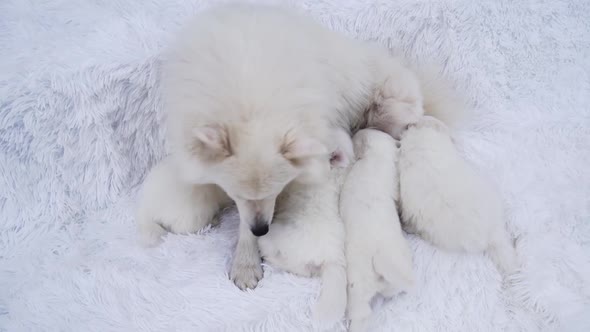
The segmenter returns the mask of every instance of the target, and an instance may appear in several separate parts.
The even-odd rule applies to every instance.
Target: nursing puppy
[[[340,211],[346,230],[346,247],[348,290],[348,317],[350,321],[350,331],[365,331],[366,321],[372,312],[370,302],[376,294],[391,296],[398,292],[407,290],[413,285],[414,279],[411,251],[403,235],[395,203],[399,200],[399,186],[397,166],[398,151],[397,142],[387,134],[373,129],[366,129],[358,132],[353,139],[356,161],[352,166],[342,187],[340,199]]]
[[[431,80],[417,75],[398,58],[391,57],[386,50],[347,38],[289,10],[272,7],[233,4],[215,7],[200,14],[179,34],[179,38],[164,57],[162,69],[162,84],[168,128],[168,138],[180,180],[192,185],[191,190],[202,192],[196,196],[215,197],[219,186],[237,205],[240,217],[240,233],[229,277],[242,289],[255,287],[262,274],[256,238],[265,235],[272,220],[276,198],[289,183],[311,184],[325,181],[330,166],[324,157],[334,143],[333,129],[342,129],[348,132],[353,128],[377,125],[364,112],[370,105],[382,115],[388,115],[392,135],[399,136],[402,130],[419,119],[428,101],[424,101],[421,84]],[[179,213],[186,216],[193,212],[191,229],[199,229],[210,223],[220,204],[205,204],[197,199],[192,208]],[[434,106],[425,109],[432,114],[444,114]]]
[[[288,185],[278,197],[273,222],[266,235],[258,238],[258,243],[262,257],[266,262],[274,267],[305,277],[321,277],[321,291],[313,312],[314,318],[320,321],[333,322],[342,319],[345,313],[347,300],[346,285],[345,232],[339,211],[339,200],[341,187],[347,171],[347,166],[352,157],[352,144],[349,136],[343,134],[338,137],[341,143],[337,151],[332,154],[331,163],[333,167],[327,175],[328,179],[326,183],[311,185],[294,182]]]
[[[457,250],[474,253],[486,251],[501,272],[510,273],[516,266],[515,251],[504,224],[502,203],[499,195],[489,183],[462,159],[455,148],[445,125],[433,117],[425,116],[415,125],[410,127],[402,136],[399,166],[400,178],[402,219],[406,230],[418,234],[439,247],[450,250]]]

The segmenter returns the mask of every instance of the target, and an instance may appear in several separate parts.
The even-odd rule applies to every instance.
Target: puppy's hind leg
[[[347,294],[346,289],[347,285],[346,270],[345,266],[333,263],[326,263],[322,266],[321,275],[321,290],[315,307],[313,313],[314,319],[324,322],[333,322],[341,320],[344,316],[346,310],[347,300]]]
[[[350,283],[348,286],[348,301],[347,310],[350,321],[349,332],[361,332],[366,331],[368,320],[372,313],[372,310],[370,306],[370,301],[375,294],[374,289],[367,288],[367,286],[375,281],[366,279]]]
[[[499,271],[505,274],[512,274],[517,268],[518,263],[517,262],[516,251],[508,233],[503,229],[496,232],[486,252],[497,267]]]

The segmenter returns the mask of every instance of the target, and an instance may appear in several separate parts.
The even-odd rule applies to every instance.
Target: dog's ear
[[[331,155],[330,162],[331,166],[341,168],[347,167],[351,163],[354,158],[354,152],[352,140],[349,133],[347,131],[340,129],[335,129],[333,133],[333,138],[336,145]]]
[[[330,163],[332,167],[341,168],[347,167],[350,163],[351,162],[351,158],[345,153],[340,149],[338,149],[333,152],[332,153],[330,157]]]
[[[316,139],[300,137],[286,137],[281,147],[281,154],[295,166],[300,166],[310,159],[310,158],[322,156],[328,156],[328,151],[324,145]]]
[[[220,161],[232,155],[231,146],[227,129],[221,125],[208,125],[195,128],[192,130],[193,140],[192,149],[195,154],[204,161],[209,161],[213,162]]]

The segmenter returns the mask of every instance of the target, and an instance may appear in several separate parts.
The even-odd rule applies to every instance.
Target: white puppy
[[[490,184],[461,158],[455,148],[445,125],[435,118],[424,116],[415,126],[411,126],[402,136],[400,158],[399,162],[402,218],[406,230],[420,235],[434,244],[446,249],[470,252],[487,252],[500,270],[509,273],[515,268],[515,251],[504,225],[502,204],[499,195]]]
[[[398,148],[397,143],[391,136],[373,129],[366,129],[358,132],[353,139],[356,160],[347,176],[341,191],[340,204],[340,212],[345,225],[348,289],[348,316],[351,321],[350,331],[365,331],[365,323],[371,312],[370,301],[377,294],[391,296],[398,292],[407,290],[413,285],[414,277],[412,265],[411,251],[403,235],[395,204],[399,197],[399,187],[397,167]]]
[[[305,277],[320,277],[322,285],[321,291],[313,313],[315,319],[326,322],[332,322],[343,318],[346,310],[346,264],[344,248],[344,227],[338,211],[338,203],[341,184],[347,168],[333,168],[328,175],[329,180],[326,184],[312,185],[304,185],[295,182],[287,186],[286,190],[278,197],[276,212],[268,233],[264,236],[258,238],[260,253],[264,260],[274,267]]]

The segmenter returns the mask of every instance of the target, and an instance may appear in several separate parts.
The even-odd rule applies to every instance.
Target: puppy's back
[[[341,213],[365,220],[369,223],[375,223],[379,219],[393,218],[396,213],[392,213],[391,208],[396,209],[390,203],[398,199],[399,195],[398,186],[398,178],[396,168],[398,150],[396,141],[390,136],[378,130],[366,129],[358,132],[354,137],[353,142],[356,161],[347,176],[342,189],[340,202]],[[385,218],[379,218],[372,220],[364,213],[381,214],[380,209],[368,209],[364,211],[367,206],[389,206],[388,211],[383,211]]]
[[[497,243],[496,238],[504,239],[506,235],[503,222],[503,211],[500,197],[494,186],[459,155],[444,124],[434,118],[426,116],[414,127],[408,129],[402,138],[399,164],[402,219],[408,230],[417,233],[442,248],[453,250],[464,250],[470,252],[484,251]],[[508,240],[499,245],[503,250]]]
[[[399,187],[397,167],[397,160],[398,152],[397,141],[390,136],[377,130],[365,129],[356,134],[353,140],[357,160],[348,174],[342,188],[340,200],[340,211],[346,227],[347,235],[347,260],[352,266],[365,264],[368,260],[372,262],[372,267],[379,276],[384,279],[386,284],[400,290],[410,286],[413,280],[413,276],[411,264],[411,253],[403,236],[396,207],[396,202],[399,196]],[[383,292],[383,289],[376,289],[377,292]]]
[[[412,286],[414,280],[410,248],[403,236],[397,213],[395,201],[398,197],[398,179],[396,165],[398,150],[397,143],[391,136],[376,130],[366,129],[358,132],[353,139],[356,160],[347,176],[341,191],[340,210],[346,229],[346,249],[348,286],[348,314],[351,321],[351,330],[364,330],[365,324],[371,313],[370,302],[375,295],[380,294],[391,296],[400,291],[407,290]]]

